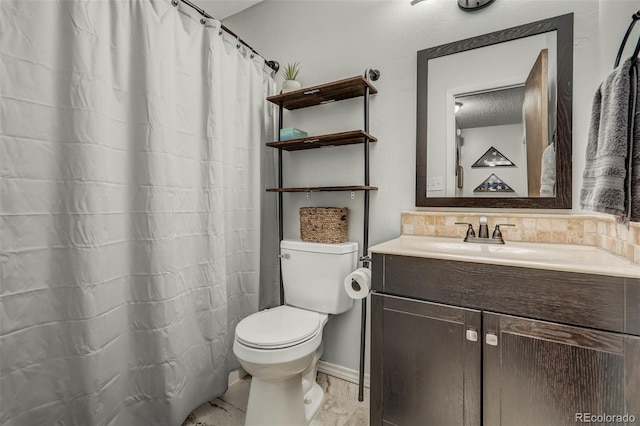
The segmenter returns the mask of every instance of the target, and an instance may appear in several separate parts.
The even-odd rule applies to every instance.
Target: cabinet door
[[[640,338],[631,336],[483,312],[484,347],[483,352],[483,417],[485,425],[566,425],[586,422],[585,416],[632,414],[636,420],[640,418]],[[590,423],[625,424],[623,417],[603,422],[591,419]]]
[[[396,425],[480,425],[481,389],[480,379],[481,361],[481,311],[472,310],[384,295],[372,294],[371,411],[371,425],[391,424]]]

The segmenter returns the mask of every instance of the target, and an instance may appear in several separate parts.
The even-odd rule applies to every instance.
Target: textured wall
[[[368,67],[379,68],[382,78],[373,84],[380,90],[371,100],[371,132],[380,140],[371,147],[371,183],[381,189],[372,195],[370,240],[372,245],[400,235],[400,211],[414,210],[415,174],[416,52],[429,47],[570,12],[575,12],[574,58],[573,158],[574,206],[578,204],[592,97],[601,80],[611,69],[619,43],[638,4],[636,0],[564,0],[542,1],[497,0],[491,7],[476,13],[466,13],[459,10],[454,0],[429,0],[412,7],[409,0],[370,1],[265,1],[230,18],[224,22],[269,59],[276,59],[282,64],[297,61],[302,63],[301,80],[304,87],[360,74]],[[323,185],[361,183],[363,170],[361,146],[350,146],[285,154],[285,185]],[[343,102],[285,114],[285,127],[294,126],[315,134],[362,128],[362,100],[351,100]],[[355,201],[350,200],[348,193],[314,194],[308,201],[304,194],[285,195],[285,237],[294,238],[298,235],[298,208],[304,206],[348,206],[351,210],[349,239],[362,242],[362,197],[359,193]],[[358,369],[358,356],[360,312],[357,308],[331,320],[325,331],[325,360],[353,369]]]

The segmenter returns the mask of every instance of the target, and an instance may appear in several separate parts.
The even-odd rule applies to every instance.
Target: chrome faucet
[[[503,226],[516,226],[513,224],[496,224],[491,239],[489,236],[487,217],[481,216],[479,219],[479,231],[477,237],[472,224],[467,222],[454,222],[458,225],[468,225],[468,227],[464,242],[497,244],[505,244],[500,227]]]

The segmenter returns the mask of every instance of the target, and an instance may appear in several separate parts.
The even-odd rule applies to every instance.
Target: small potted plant
[[[283,71],[283,76],[284,80],[282,84],[282,93],[290,92],[297,90],[301,88],[301,83],[296,80],[300,70],[300,62],[294,63],[289,63]]]

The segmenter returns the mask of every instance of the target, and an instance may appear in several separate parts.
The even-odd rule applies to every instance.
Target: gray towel
[[[556,165],[555,144],[550,144],[544,149],[542,156],[541,178],[540,191],[540,197],[555,197],[556,169]]]
[[[630,159],[628,175],[630,176],[630,183],[628,186],[628,204],[627,208],[630,221],[640,222],[640,92],[639,67],[637,61],[632,69],[631,82],[631,89],[633,95],[631,105],[632,108],[631,113],[632,120],[631,125],[633,127],[632,142],[630,145]]]
[[[632,100],[636,100],[637,87],[637,72],[632,82],[631,72],[632,62],[630,57],[611,73],[600,86],[594,97],[588,143],[586,153],[586,162],[580,200],[581,208],[612,214],[623,220],[631,219],[632,206],[636,205],[635,209],[640,211],[640,197],[635,204],[629,195],[640,193],[639,185],[634,185],[632,175],[640,180],[640,154],[637,149],[633,153],[634,135],[640,131],[636,126],[630,130],[630,113],[635,118],[637,100],[631,106]],[[637,173],[632,173],[635,167]],[[636,144],[639,138],[635,137]]]

